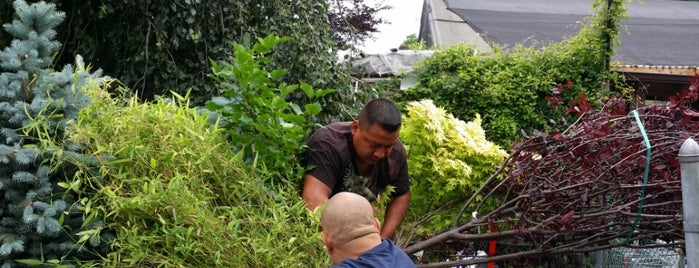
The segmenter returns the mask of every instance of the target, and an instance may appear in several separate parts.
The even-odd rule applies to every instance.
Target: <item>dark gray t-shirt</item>
[[[375,200],[377,195],[389,185],[394,187],[393,197],[402,195],[410,190],[406,153],[403,144],[399,141],[395,144],[388,156],[381,160],[374,166],[370,177],[358,176],[354,163],[355,153],[352,145],[351,122],[336,122],[328,125],[316,131],[309,139],[303,157],[305,166],[312,168],[306,172],[318,179],[332,189],[331,196],[339,192],[346,191],[357,193],[371,201]]]

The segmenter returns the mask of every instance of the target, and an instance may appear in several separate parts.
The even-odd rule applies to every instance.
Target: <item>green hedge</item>
[[[418,80],[415,86],[400,95],[401,102],[405,103],[426,98],[433,99],[435,103],[461,119],[468,120],[478,113],[482,116],[484,128],[489,138],[505,148],[509,148],[512,143],[521,136],[521,131],[531,133],[534,129],[548,131],[566,125],[559,120],[567,116],[564,110],[552,108],[547,97],[555,96],[554,90],[564,90],[558,96],[563,102],[567,102],[584,93],[592,103],[610,93],[601,91],[602,86],[609,81],[612,86],[620,85],[620,77],[609,72],[608,67],[608,55],[613,54],[613,48],[607,48],[608,42],[617,36],[618,26],[606,28],[607,10],[600,6],[601,1],[596,1],[594,6],[598,12],[584,26],[578,35],[540,49],[519,45],[508,50],[495,46],[492,54],[483,54],[476,51],[474,47],[465,45],[452,47],[439,51],[424,61],[418,72]],[[623,16],[625,12],[621,1],[614,1],[611,15],[614,20]]]

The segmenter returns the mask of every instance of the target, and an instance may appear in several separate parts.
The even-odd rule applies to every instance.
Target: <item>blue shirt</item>
[[[391,240],[383,238],[382,243],[358,256],[357,260],[349,258],[345,259],[340,263],[331,267],[332,268],[392,268],[413,267],[417,267],[406,253],[401,249],[393,244]]]

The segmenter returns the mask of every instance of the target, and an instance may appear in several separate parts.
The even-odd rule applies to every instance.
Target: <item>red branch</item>
[[[502,166],[467,202],[452,228],[405,248],[405,252],[412,253],[448,242],[460,241],[465,242],[496,240],[513,244],[528,245],[528,250],[513,252],[498,249],[497,255],[477,259],[421,264],[420,267],[441,267],[572,253],[588,252],[612,247],[642,245],[644,241],[663,240],[669,244],[652,246],[682,246],[684,237],[682,226],[682,195],[678,155],[680,146],[688,138],[696,139],[699,132],[699,113],[689,106],[698,98],[699,78],[697,74],[688,90],[670,98],[670,104],[646,106],[635,110],[642,123],[651,146],[651,157],[647,159],[646,141],[640,127],[622,99],[611,98],[598,110],[591,109],[583,95],[574,104],[579,109],[567,109],[579,113],[579,119],[565,131],[548,133],[536,132],[537,136],[522,140],[513,146],[513,153]],[[479,209],[483,203],[492,198],[503,200],[498,208],[486,213],[479,211],[481,218],[466,221],[461,219],[462,214]],[[478,230],[487,230],[489,226],[497,226],[497,232],[479,234]],[[647,180],[644,184],[646,160],[650,161]],[[477,196],[485,196],[479,203],[473,203]]]

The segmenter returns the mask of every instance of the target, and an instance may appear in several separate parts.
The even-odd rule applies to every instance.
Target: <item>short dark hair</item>
[[[394,103],[389,100],[380,98],[369,101],[365,106],[364,106],[360,113],[358,118],[360,125],[368,127],[374,124],[378,124],[383,130],[390,132],[394,132],[400,129],[402,121],[402,116],[400,111]]]

